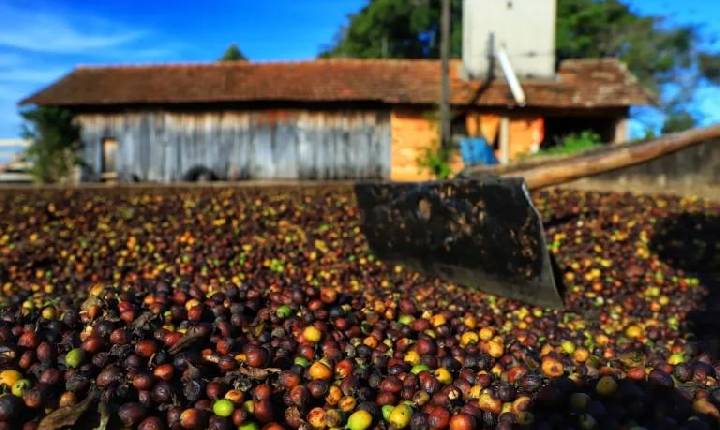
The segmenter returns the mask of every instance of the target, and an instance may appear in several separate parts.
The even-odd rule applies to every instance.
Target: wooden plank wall
[[[83,180],[98,180],[102,169],[102,142],[104,138],[114,138],[119,142],[118,175],[121,181],[160,181],[167,182],[184,179],[191,169],[201,166],[211,170],[220,179],[253,179],[294,178],[307,179],[383,178],[390,177],[390,113],[381,111],[258,110],[254,111],[186,112],[140,111],[117,113],[84,113],[76,116],[82,131],[83,157],[87,164]]]

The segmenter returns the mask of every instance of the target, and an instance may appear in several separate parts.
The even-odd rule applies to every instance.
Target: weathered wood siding
[[[84,180],[98,180],[102,169],[102,141],[106,138],[114,138],[119,142],[118,157],[118,177],[124,181],[172,181],[184,179],[193,168],[202,167],[211,170],[216,177],[224,179],[306,178],[319,179],[364,178],[386,178],[390,176],[390,112],[367,111],[257,110],[253,111],[192,112],[146,111],[115,113],[84,113],[76,116],[82,131],[83,157],[87,165],[83,176]]]

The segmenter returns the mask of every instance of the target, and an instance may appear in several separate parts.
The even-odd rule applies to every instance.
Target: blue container
[[[498,164],[498,160],[495,156],[493,149],[483,137],[474,137],[470,138],[463,138],[460,142],[460,149],[463,160],[466,165],[473,165],[482,164],[489,165]]]

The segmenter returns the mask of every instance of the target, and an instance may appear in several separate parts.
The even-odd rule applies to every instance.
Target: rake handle
[[[685,132],[668,135],[646,142],[625,144],[621,146],[607,148],[603,152],[576,156],[560,160],[501,173],[502,176],[519,176],[524,177],[528,188],[534,190],[560,184],[584,177],[596,175],[618,169],[646,162],[674,152],[694,144],[713,139],[720,139],[720,125],[696,129]]]

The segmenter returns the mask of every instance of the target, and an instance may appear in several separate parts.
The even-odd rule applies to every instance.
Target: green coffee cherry
[[[246,422],[248,423],[244,423],[239,426],[238,425],[238,430],[259,430],[259,427],[257,423],[253,422]]]
[[[292,309],[287,305],[283,305],[279,307],[278,307],[276,311],[276,314],[278,318],[284,319],[290,317],[292,313]]]
[[[225,417],[231,416],[233,413],[235,408],[233,403],[229,400],[225,399],[216,400],[213,404],[212,409],[214,414],[218,416]]]
[[[423,371],[430,370],[430,369],[427,365],[423,364],[417,364],[411,368],[411,372],[416,375]]]
[[[65,357],[65,363],[67,367],[72,368],[76,368],[81,365],[84,359],[85,355],[84,351],[79,348],[75,348],[68,352]]]
[[[346,426],[347,429],[352,430],[365,430],[371,427],[373,419],[372,415],[368,412],[364,410],[358,410],[351,415],[348,419]]]
[[[389,422],[392,428],[397,429],[402,429],[408,426],[410,422],[413,412],[411,407],[406,404],[402,403],[397,406],[393,408],[389,418]]]
[[[22,397],[25,390],[29,389],[32,385],[30,381],[26,379],[20,379],[13,384],[11,390],[12,394],[16,396],[17,397]]]
[[[386,405],[382,406],[381,410],[383,417],[383,418],[385,421],[389,421],[390,415],[392,411],[394,408],[394,406],[387,404],[389,405]]]

